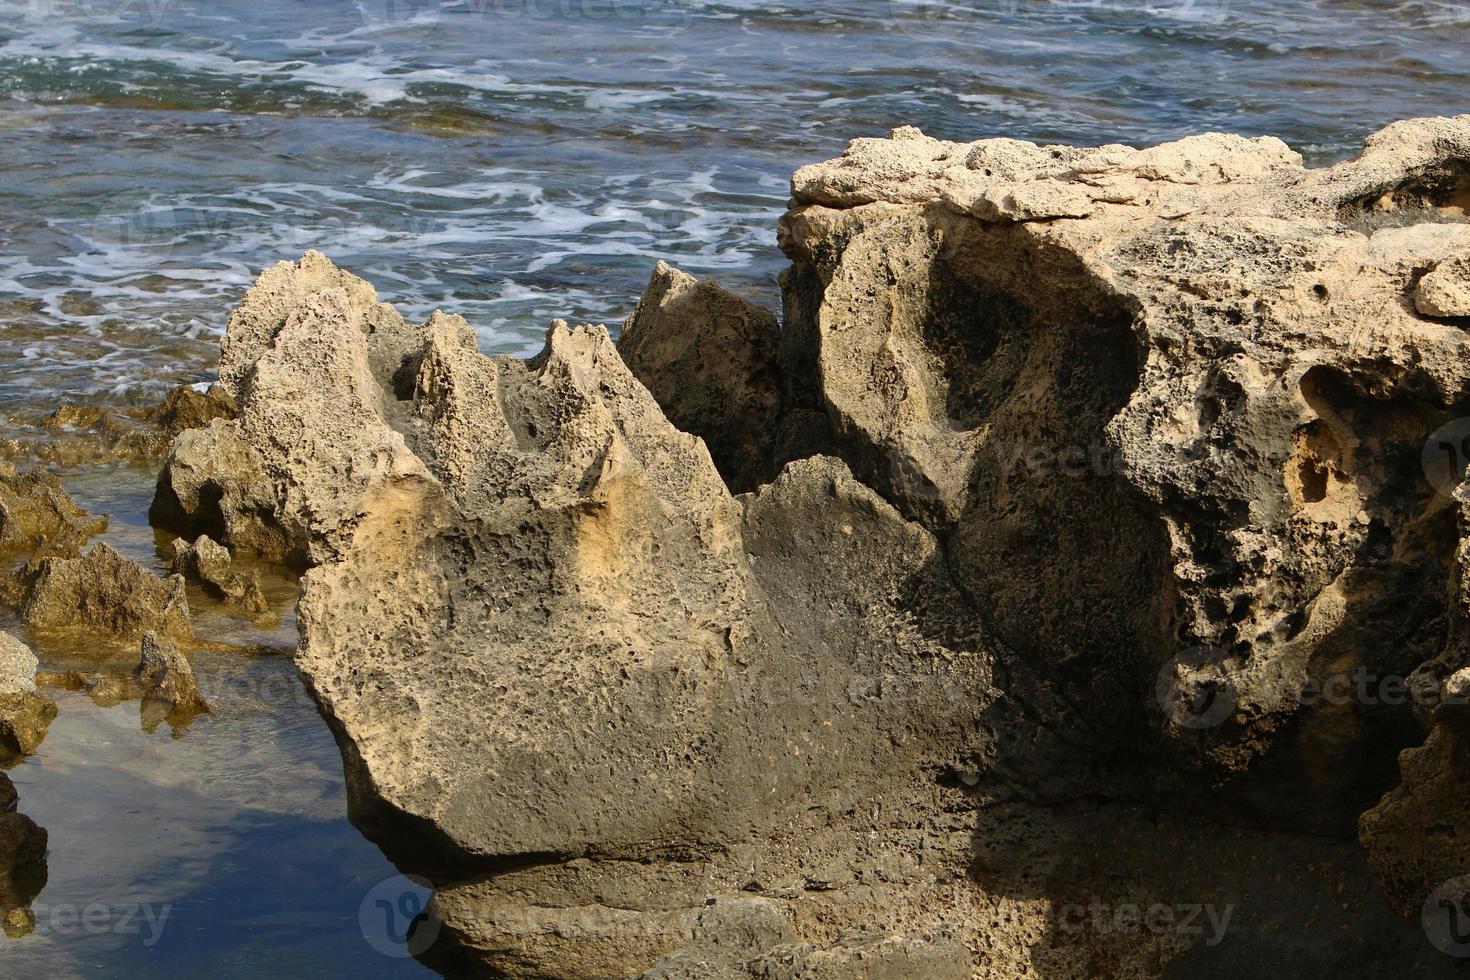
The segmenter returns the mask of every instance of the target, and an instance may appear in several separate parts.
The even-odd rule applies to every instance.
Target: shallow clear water
[[[433,976],[394,945],[364,903],[381,882],[392,881],[394,895],[416,890],[346,820],[340,756],[293,664],[295,583],[277,573],[264,580],[278,622],[242,623],[195,589],[189,596],[200,638],[239,648],[189,651],[197,683],[214,710],[180,730],[143,731],[137,700],[103,708],[81,691],[52,691],[60,709],[38,753],[10,771],[25,813],[49,832],[46,884],[31,907],[36,923],[34,934],[0,943],[0,976],[16,978],[337,976],[358,972],[375,977]],[[103,540],[148,567],[166,573],[167,542],[144,521],[153,475],[134,466],[73,473],[67,482],[80,504],[115,516]],[[137,645],[111,647],[88,637],[29,635],[11,623],[0,623],[30,640],[47,670],[125,671],[138,662]]]
[[[315,246],[361,274],[414,317],[441,305],[467,315],[489,351],[532,352],[551,317],[613,322],[628,313],[658,257],[777,304],[775,227],[796,165],[838,154],[847,139],[910,123],[948,139],[1006,135],[1046,141],[1147,143],[1209,129],[1281,135],[1318,164],[1349,155],[1365,135],[1395,118],[1470,110],[1470,3],[1417,0],[973,0],[840,0],[797,6],[667,0],[0,0],[0,364],[0,416],[72,400],[140,403],[178,382],[208,380],[228,311],[260,267]],[[415,975],[421,966],[377,954],[358,923],[363,897],[393,870],[345,821],[339,757],[287,657],[220,652],[193,657],[216,711],[175,738],[140,731],[136,704],[101,709],[81,694],[60,694],[61,713],[39,756],[14,770],[25,810],[51,831],[50,879],[38,905],[39,935],[0,945],[0,976]],[[70,478],[82,502],[115,518],[109,541],[159,568],[158,543],[142,520],[152,474],[119,468]],[[143,902],[172,904],[161,936],[77,927],[66,911]],[[291,646],[290,582],[276,583],[285,618],[266,632],[207,616],[202,632],[238,642]],[[136,655],[52,642],[40,649],[52,668]]]

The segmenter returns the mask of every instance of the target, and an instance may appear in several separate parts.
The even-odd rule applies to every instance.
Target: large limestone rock
[[[706,895],[672,896],[661,859],[735,868],[728,847],[788,832],[783,814],[808,813],[812,800],[873,797],[893,772],[922,795],[923,772],[964,744],[983,754],[988,738],[977,720],[990,700],[986,665],[931,534],[908,522],[832,458],[800,462],[744,504],[731,496],[702,441],[675,428],[621,360],[605,329],[552,325],[545,352],[530,362],[481,356],[464,321],[436,313],[401,356],[374,356],[373,315],[335,282],[272,314],[278,332],[258,338],[258,361],[241,371],[239,418],[187,434],[174,445],[159,493],[229,525],[230,495],[175,494],[197,438],[243,447],[252,457],[243,490],[265,503],[251,515],[315,563],[303,582],[301,666],[343,744],[354,818],[399,859],[436,877],[446,929],[492,966],[529,962],[566,976],[638,972],[691,941]],[[773,858],[763,871],[801,893],[807,882],[856,881],[837,841],[814,868],[799,854]],[[594,910],[607,888],[618,889],[625,914]],[[519,867],[522,883],[502,887],[484,872]],[[601,854],[575,881],[562,862]],[[882,822],[913,819],[895,796]],[[240,475],[223,468],[217,486]]]
[[[526,976],[1152,975],[1266,958],[1316,976],[1403,958],[1420,975],[1448,975],[1413,921],[1398,920],[1459,857],[1435,830],[1463,824],[1455,716],[1441,708],[1423,753],[1405,755],[1401,786],[1360,829],[1370,862],[1389,884],[1380,898],[1356,838],[1359,817],[1400,781],[1396,753],[1423,740],[1429,712],[1410,700],[1467,665],[1464,517],[1451,494],[1465,462],[1454,420],[1470,414],[1470,345],[1459,322],[1421,306],[1423,281],[1470,246],[1470,117],[1400,123],[1371,138],[1359,159],[1312,171],[1281,141],[1210,134],[1148,149],[1044,147],[1013,140],[938,141],[907,128],[797,173],[779,239],[789,257],[780,330],[729,296],[661,267],[618,352],[603,329],[555,324],[533,360],[481,356],[464,321],[442,314],[409,326],[363,283],[316,255],[268,271],[232,319],[220,373],[240,412],[177,438],[160,481],[155,517],[230,546],[305,562],[299,662],[344,751],[353,817],[401,866],[432,877],[445,935],[476,968]],[[1181,930],[1078,927],[1068,911],[1102,894],[1114,904],[1244,902],[1228,954]],[[1283,935],[1280,922],[1318,922],[1315,933]]]
[[[1301,707],[1300,688],[1310,678],[1362,669],[1378,677],[1406,672],[1441,652],[1433,624],[1457,613],[1444,602],[1455,516],[1417,466],[1424,437],[1454,415],[1468,388],[1461,328],[1424,317],[1405,299],[1420,271],[1470,243],[1461,171],[1470,150],[1470,117],[1401,123],[1370,139],[1360,159],[1312,172],[1280,140],[1207,135],[1149,149],[1041,147],[1005,139],[952,144],[900,129],[888,140],[857,140],[841,159],[799,170],[781,240],[794,265],[787,326],[817,343],[824,395],[845,455],[861,477],[949,541],[956,574],[1002,638],[1042,672],[1102,743],[1131,739],[1115,707],[1177,657],[1207,649],[1228,676],[1232,710],[1213,727],[1164,723],[1167,738],[1228,771],[1245,770]],[[1350,708],[1323,752],[1349,761],[1383,720]],[[1336,785],[1330,774],[1320,789],[1330,797],[1367,789]]]

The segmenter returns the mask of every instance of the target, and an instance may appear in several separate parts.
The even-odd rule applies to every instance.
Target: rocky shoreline
[[[352,820],[402,869],[431,879],[442,937],[421,956],[449,974],[567,977],[1230,976],[1271,961],[1300,976],[1451,975],[1460,962],[1420,915],[1470,868],[1465,759],[1467,504],[1459,482],[1470,454],[1470,116],[1401,122],[1370,138],[1358,159],[1312,171],[1281,141],[1209,134],[1147,149],[1047,147],[1003,138],[951,144],[906,127],[797,172],[779,240],[788,258],[781,315],[661,263],[617,340],[603,327],[555,323],[534,359],[483,356],[466,321],[442,311],[415,325],[319,252],[267,269],[231,316],[211,392],[182,389],[148,413],[57,413],[73,439],[9,448],[42,460],[164,453],[151,522],[180,538],[168,580],[89,540],[103,528],[50,477],[0,468],[0,544],[18,560],[0,591],[27,630],[89,630],[142,651],[135,673],[40,678],[104,697],[138,697],[153,725],[209,710],[190,677],[188,579],[242,618],[270,614],[241,556],[302,570],[298,664],[343,752]],[[48,712],[33,656],[15,641],[0,682],[0,746],[34,752]],[[35,865],[46,838],[0,829],[0,864]],[[20,821],[1,782],[0,820]]]

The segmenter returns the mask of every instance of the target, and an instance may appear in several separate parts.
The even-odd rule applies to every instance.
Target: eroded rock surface
[[[624,322],[618,344],[619,353],[633,375],[648,388],[670,421],[681,430],[699,435],[705,442],[717,468],[736,492],[754,489],[776,475],[772,467],[783,411],[783,379],[779,361],[780,346],[779,325],[775,315],[725,290],[711,280],[700,281],[660,261],[635,312]]]
[[[57,710],[54,701],[37,687],[36,679],[38,660],[28,647],[9,634],[0,630],[0,761],[12,760],[35,752],[44,738],[48,727]]]
[[[1310,976],[1402,960],[1422,975],[1449,975],[1406,912],[1461,861],[1465,806],[1452,710],[1432,712],[1404,693],[1437,691],[1466,664],[1461,432],[1432,466],[1425,439],[1470,413],[1470,342],[1453,315],[1432,314],[1415,298],[1470,245],[1470,117],[1398,123],[1369,140],[1359,158],[1318,171],[1279,141],[1210,134],[1144,150],[931,140],[912,128],[858,142],[840,159],[799,171],[779,235],[791,264],[779,329],[756,309],[662,266],[629,324],[621,352],[602,328],[555,324],[531,361],[483,356],[460,318],[406,324],[369,286],[314,253],[266,273],[231,320],[220,383],[238,402],[238,416],[184,433],[171,446],[154,518],[245,551],[304,562],[299,662],[327,715],[345,758],[353,818],[402,865],[437,884],[436,909],[463,963],[520,976],[1159,975],[1169,969],[1283,959]],[[1226,956],[1181,930],[1078,927],[1068,910],[1169,896],[1175,904],[1219,900],[1235,944]]]
[[[134,642],[150,631],[185,640],[193,635],[184,581],[176,575],[163,580],[102,542],[77,559],[46,558],[26,573],[26,593],[20,608],[21,619],[30,627],[44,630],[83,629]]]
[[[1423,315],[1434,317],[1470,317],[1470,250],[1440,262],[1422,277],[1414,293],[1415,308]]]
[[[106,531],[107,520],[89,514],[76,504],[54,476],[37,472],[22,473],[8,463],[0,462],[0,551],[22,553],[28,556],[38,553],[62,556],[75,556],[90,537]]]
[[[229,551],[205,535],[192,543],[177,538],[173,544],[175,555],[171,570],[173,574],[197,581],[212,595],[247,614],[261,615],[270,609],[263,593],[258,572],[235,570]]]

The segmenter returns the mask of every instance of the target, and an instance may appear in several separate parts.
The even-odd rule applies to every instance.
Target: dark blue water
[[[208,380],[228,311],[260,267],[316,247],[360,273],[413,316],[443,305],[470,318],[488,351],[534,351],[550,317],[613,321],[627,314],[659,257],[777,304],[775,228],[795,166],[838,154],[847,140],[909,123],[953,140],[1005,135],[1043,141],[1148,143],[1209,129],[1281,136],[1319,164],[1349,155],[1366,134],[1399,117],[1470,111],[1470,4],[1432,0],[1001,0],[967,3],[839,0],[794,6],[652,0],[0,0],[0,364],[0,422],[69,399],[137,403],[178,382]],[[246,658],[224,653],[193,657],[218,712],[177,737],[140,732],[135,705],[100,708],[81,695],[61,695],[62,712],[39,756],[13,771],[27,811],[51,831],[50,879],[37,904],[38,934],[0,945],[0,976],[394,976],[424,972],[410,961],[383,955],[358,912],[392,870],[346,823],[338,755],[285,656]],[[149,474],[117,471],[72,479],[84,501],[115,516],[113,540],[141,560],[161,561],[142,520]],[[85,665],[95,650],[43,648],[51,666]],[[235,623],[204,624],[215,638],[255,641]],[[140,912],[171,908],[155,943]],[[90,905],[109,909],[96,930],[77,923]],[[290,646],[290,615],[263,639]]]

